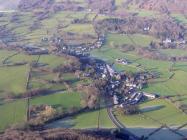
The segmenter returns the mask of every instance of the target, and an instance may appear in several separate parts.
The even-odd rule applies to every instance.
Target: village
[[[0,117],[0,130],[12,129],[20,127],[39,130],[42,129],[48,129],[63,128],[68,129],[95,130],[99,131],[107,129],[113,134],[117,131],[123,133],[130,140],[158,140],[163,139],[180,140],[186,135],[187,107],[186,83],[187,69],[187,47],[186,14],[181,15],[168,10],[170,6],[166,7],[162,2],[158,7],[154,8],[157,2],[153,0],[117,0],[40,0],[33,1],[28,0],[21,0],[17,10],[12,13],[0,13],[0,58],[2,63],[0,65]],[[148,2],[151,5],[149,9],[143,8]],[[174,135],[180,139],[173,138]],[[160,10],[155,10],[159,7]]]
[[[146,99],[151,100],[155,99],[159,97],[157,94],[148,93],[140,91],[142,90],[147,83],[147,79],[149,76],[149,74],[143,73],[139,73],[134,76],[129,78],[128,76],[122,73],[117,72],[108,64],[104,64],[102,65],[98,65],[97,69],[98,69],[103,79],[108,78],[110,79],[107,86],[106,87],[106,94],[109,94],[113,99],[113,104],[117,107],[125,108],[127,104],[128,105],[136,105],[146,100]],[[122,93],[119,92],[124,92]]]
[[[83,57],[81,59],[83,63],[84,67],[93,68],[94,68],[96,73],[96,77],[93,79],[100,79],[107,82],[106,86],[104,87],[106,96],[110,97],[113,101],[113,104],[115,107],[124,108],[129,105],[138,105],[138,104],[148,100],[153,100],[159,97],[159,95],[155,93],[148,93],[141,91],[148,84],[147,81],[148,79],[152,79],[153,77],[154,76],[146,72],[143,72],[137,73],[132,76],[130,76],[126,74],[121,72],[117,72],[111,65],[106,63],[106,62],[95,58]],[[92,74],[88,72],[84,72],[84,76],[93,78]],[[94,62],[95,62],[94,66],[93,63],[89,64],[89,61]]]

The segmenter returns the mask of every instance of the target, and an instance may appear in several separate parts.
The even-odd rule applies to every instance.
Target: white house
[[[113,101],[114,105],[118,105],[119,104],[118,99],[118,98],[115,94],[113,97]]]
[[[168,38],[164,39],[166,40],[163,40],[164,45],[165,44],[172,43],[172,40]]]
[[[155,99],[156,97],[156,95],[144,92],[143,95],[148,98],[151,99]]]

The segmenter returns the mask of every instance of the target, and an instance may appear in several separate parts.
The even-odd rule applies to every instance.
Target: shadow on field
[[[79,79],[66,79],[68,80],[63,80],[66,82],[70,84],[72,84],[76,83],[80,81]]]
[[[52,123],[47,124],[45,127],[46,128],[72,128],[77,124],[73,121],[74,117],[68,117],[54,122]]]
[[[146,107],[142,109],[141,108],[141,112],[146,113],[148,112],[155,111],[159,110],[165,107],[164,105],[161,105],[157,106],[152,106]]]

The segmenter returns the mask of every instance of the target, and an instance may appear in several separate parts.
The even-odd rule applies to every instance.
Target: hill
[[[187,13],[187,1],[185,0],[156,0],[158,1],[152,0],[134,0],[130,1],[128,0],[124,3],[127,4],[131,4],[135,5],[140,8],[142,9],[158,11],[162,12],[173,13]]]
[[[3,0],[0,0],[0,11],[9,10],[15,10],[16,9],[18,5],[20,0],[5,0],[7,1]]]
[[[66,129],[50,129],[52,130],[36,131],[31,131],[13,130],[7,130],[4,134],[0,135],[0,139],[3,140],[22,140],[20,139],[29,140],[61,140],[59,139],[66,140],[121,140],[113,136],[110,132],[111,131],[101,131],[103,130],[97,131],[74,130]]]

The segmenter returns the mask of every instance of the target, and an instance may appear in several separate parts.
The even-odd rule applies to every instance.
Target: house
[[[126,65],[130,63],[129,62],[127,59],[116,59],[116,62],[120,64]]]
[[[135,101],[139,102],[143,96],[143,94],[144,93],[140,92],[136,94]]]
[[[46,37],[43,37],[42,40],[42,42],[48,42],[50,40]]]
[[[158,96],[157,95],[144,92],[143,95],[149,99],[153,100],[154,99]]]
[[[117,95],[114,95],[113,97],[113,101],[114,105],[118,105],[119,103]]]
[[[102,76],[103,80],[104,79],[108,76],[107,75],[103,73]]]
[[[136,84],[130,83],[126,83],[127,88],[128,87],[132,87],[136,88],[138,86]]]
[[[137,86],[138,89],[143,89],[143,84],[141,83],[140,82]]]
[[[106,66],[108,71],[110,75],[111,77],[112,75],[112,78],[115,73],[115,71],[107,64]]]
[[[183,39],[181,39],[175,42],[180,45],[185,44],[186,44],[186,41]]]
[[[150,29],[150,27],[148,26],[146,26],[142,29],[145,31],[149,31]]]
[[[163,40],[164,45],[165,44],[172,43],[172,40],[169,38],[165,38],[167,39]]]
[[[92,9],[89,9],[86,11],[91,12],[92,12]]]

